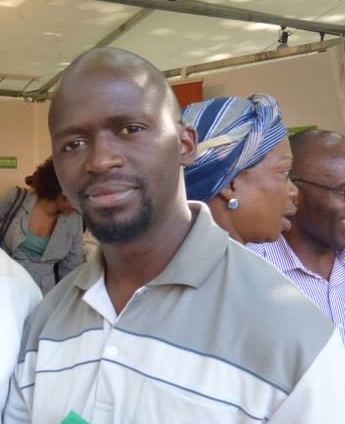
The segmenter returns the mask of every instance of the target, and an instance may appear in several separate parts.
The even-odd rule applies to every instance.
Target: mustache
[[[91,190],[95,186],[111,186],[112,184],[116,185],[118,183],[122,183],[135,186],[139,189],[143,189],[145,185],[144,177],[137,176],[126,174],[118,173],[114,173],[110,175],[109,174],[105,175],[94,176],[90,177],[88,181],[79,189],[77,195],[80,199],[86,197],[86,193]]]

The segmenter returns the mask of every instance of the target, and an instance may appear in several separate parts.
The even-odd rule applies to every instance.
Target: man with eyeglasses
[[[260,254],[286,274],[332,320],[339,329],[345,345],[345,136],[326,130],[306,130],[290,137],[291,148],[294,157],[290,178],[299,189],[298,198],[298,210],[295,216],[291,218],[292,228],[277,241],[272,243],[254,244],[246,245],[252,250]]]

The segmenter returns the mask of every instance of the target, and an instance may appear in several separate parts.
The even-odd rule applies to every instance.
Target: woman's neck
[[[45,199],[41,198],[43,199],[38,199],[36,204],[39,209],[44,213],[49,216],[57,216],[58,214],[58,209],[55,200]]]

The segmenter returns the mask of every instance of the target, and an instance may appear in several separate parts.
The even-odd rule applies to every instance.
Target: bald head
[[[81,77],[90,84],[94,82],[96,78],[120,78],[125,76],[132,78],[132,83],[149,92],[154,90],[159,99],[165,102],[170,106],[175,117],[179,122],[181,119],[181,114],[179,105],[171,88],[161,72],[149,62],[143,58],[135,54],[125,50],[107,47],[91,49],[82,54],[73,61],[65,70],[52,98],[48,121],[50,125],[51,118],[55,111],[56,104],[61,98],[74,91],[78,85]]]
[[[63,74],[58,90],[66,84],[67,84],[70,79],[82,74],[89,72],[93,72],[101,70],[104,72],[109,71],[107,72],[115,71],[120,74],[122,73],[135,75],[140,74],[145,75],[149,80],[167,89],[168,88],[168,84],[159,70],[143,58],[125,50],[120,49],[103,47],[90,50],[82,54],[78,57],[68,66]]]
[[[326,168],[330,169],[333,159],[336,159],[338,155],[345,151],[345,138],[343,135],[327,130],[308,130],[297,133],[289,137],[294,160],[291,172],[292,178],[304,178],[311,175],[316,175]]]

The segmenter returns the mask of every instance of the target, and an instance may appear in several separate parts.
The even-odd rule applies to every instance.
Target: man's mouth
[[[127,202],[136,194],[138,189],[138,185],[132,182],[120,181],[115,181],[101,184],[95,184],[89,187],[84,191],[83,196],[87,203],[88,203],[94,207],[98,207],[107,208],[116,207]]]

